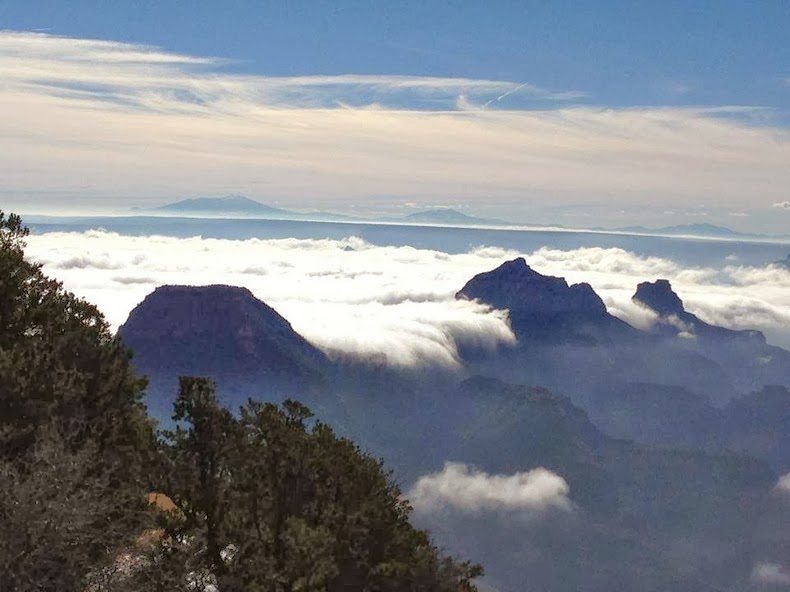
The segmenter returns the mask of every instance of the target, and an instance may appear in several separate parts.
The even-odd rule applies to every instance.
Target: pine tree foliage
[[[237,418],[218,405],[211,381],[200,378],[182,378],[174,418],[184,424],[171,434],[166,450],[169,480],[165,488],[180,510],[165,517],[166,536],[163,545],[153,553],[150,562],[161,569],[142,570],[140,584],[154,590],[181,581],[181,590],[194,589],[196,578],[221,591],[434,591],[473,591],[472,579],[482,573],[481,567],[443,557],[425,534],[408,523],[410,508],[379,461],[361,452],[351,441],[337,437],[327,425],[311,421],[311,412],[298,402],[288,401],[281,407],[249,401]]]
[[[124,455],[126,474],[136,464],[138,452],[151,444],[152,430],[141,401],[146,382],[134,374],[130,364],[130,355],[119,339],[110,332],[108,325],[96,307],[64,290],[61,283],[44,276],[40,266],[24,259],[24,246],[28,231],[17,215],[6,216],[0,210],[0,420],[3,453],[19,457],[34,446],[36,430],[54,419],[73,445],[94,441],[100,451],[111,450],[114,456]]]
[[[0,210],[0,590],[19,592],[30,590],[65,592],[83,590],[90,575],[112,563],[118,551],[131,543],[147,519],[143,499],[147,484],[144,471],[154,443],[152,425],[140,400],[145,384],[131,370],[129,354],[95,307],[65,291],[60,283],[46,277],[39,266],[24,259],[24,246],[28,232],[17,215],[5,216]]]

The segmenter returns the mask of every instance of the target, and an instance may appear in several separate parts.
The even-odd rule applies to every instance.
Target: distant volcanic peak
[[[504,263],[494,270],[479,274],[470,280],[455,297],[459,299],[476,299],[493,307],[510,310],[511,315],[568,313],[585,313],[606,314],[606,306],[589,284],[583,283],[570,286],[563,278],[543,275],[534,270],[521,257]]]
[[[289,212],[259,202],[242,195],[227,195],[219,197],[190,198],[160,206],[155,210],[173,213],[182,213],[225,214],[229,213],[236,214],[285,214]]]
[[[686,312],[682,301],[678,295],[674,292],[669,281],[665,279],[660,279],[653,282],[644,282],[639,284],[632,300],[649,308],[663,317],[674,315],[680,315]]]

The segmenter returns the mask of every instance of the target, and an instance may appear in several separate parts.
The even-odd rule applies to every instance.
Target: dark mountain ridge
[[[568,342],[589,343],[605,342],[614,339],[632,339],[638,337],[639,332],[623,321],[609,314],[604,303],[588,283],[570,285],[562,278],[543,275],[529,267],[524,258],[518,258],[504,263],[492,271],[481,273],[470,279],[456,295],[457,299],[477,300],[494,308],[508,310],[511,325],[516,336],[521,340],[539,340],[544,343]]]

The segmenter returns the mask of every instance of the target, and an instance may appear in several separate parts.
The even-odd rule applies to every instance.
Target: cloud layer
[[[503,314],[474,303],[454,301],[454,294],[470,276],[495,266],[509,254],[501,249],[479,249],[460,255],[403,247],[377,247],[353,237],[342,240],[233,240],[193,238],[182,239],[162,236],[133,237],[100,231],[81,233],[53,233],[30,237],[28,253],[43,265],[46,272],[64,281],[67,288],[97,304],[115,328],[125,320],[131,309],[159,284],[225,284],[245,286],[287,318],[298,332],[325,349],[386,358],[392,364],[414,366],[437,363],[450,367],[457,366],[457,349],[460,344],[486,349],[515,340]]]
[[[235,74],[223,70],[223,59],[180,55],[141,45],[0,31],[0,110],[15,115],[0,122],[3,188],[11,207],[49,211],[80,206],[96,209],[123,198],[129,204],[150,205],[178,197],[236,192],[293,205],[348,205],[368,197],[416,198],[423,204],[485,200],[513,210],[530,207],[551,197],[551,203],[583,212],[586,204],[605,203],[618,207],[686,206],[770,209],[770,204],[784,200],[790,181],[790,134],[786,129],[748,122],[755,111],[748,108],[597,108],[581,106],[579,91],[555,92],[511,81],[402,76],[310,76],[283,78]],[[521,96],[520,110],[507,110]]]
[[[720,269],[684,267],[669,259],[640,256],[620,248],[585,248],[565,251],[546,247],[528,254],[495,247],[478,247],[460,255],[410,247],[376,246],[353,236],[342,240],[315,239],[235,240],[152,236],[134,237],[96,230],[83,233],[48,233],[29,237],[28,255],[44,264],[45,272],[63,281],[67,288],[97,304],[114,327],[120,325],[134,306],[159,284],[226,284],[244,286],[284,315],[300,333],[321,347],[364,355],[386,356],[389,363],[414,366],[429,363],[457,366],[458,347],[462,344],[486,349],[514,341],[504,314],[467,301],[456,302],[453,295],[475,274],[493,269],[506,260],[522,255],[539,272],[568,278],[569,282],[589,282],[605,301],[610,312],[641,328],[655,320],[652,314],[630,302],[638,282],[668,277],[690,311],[710,322],[729,327],[765,330],[771,342],[790,347],[790,271],[775,266],[751,267],[728,263]]]
[[[420,477],[407,495],[416,511],[429,513],[447,509],[476,513],[484,510],[539,511],[550,509],[570,510],[572,506],[569,498],[570,488],[563,478],[544,468],[507,475],[492,475],[475,469],[463,463],[446,462],[442,471]]]

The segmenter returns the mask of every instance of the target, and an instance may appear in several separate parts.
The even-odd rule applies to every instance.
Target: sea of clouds
[[[61,280],[67,289],[97,305],[115,329],[124,322],[130,311],[156,287],[165,284],[224,284],[245,286],[289,320],[295,329],[321,348],[355,354],[385,356],[390,364],[410,366],[438,363],[457,366],[459,345],[492,348],[515,341],[505,314],[473,302],[454,300],[455,293],[475,274],[491,270],[505,261],[522,255],[540,273],[565,277],[570,283],[589,282],[604,300],[610,312],[641,328],[649,326],[655,316],[630,301],[638,283],[667,277],[689,310],[709,322],[728,327],[764,330],[772,343],[790,347],[790,271],[776,266],[754,267],[739,265],[736,260],[720,268],[683,266],[667,258],[641,256],[619,248],[539,249],[528,254],[496,247],[479,247],[460,254],[402,246],[377,246],[352,236],[341,240],[317,239],[257,239],[239,240],[153,236],[128,236],[101,230],[83,232],[45,233],[29,237],[27,253],[49,275]]]

